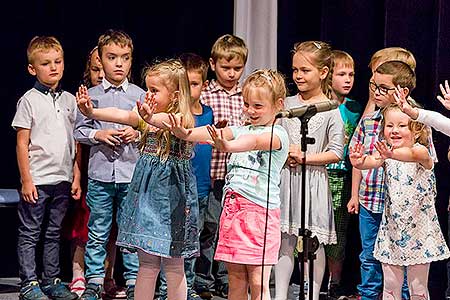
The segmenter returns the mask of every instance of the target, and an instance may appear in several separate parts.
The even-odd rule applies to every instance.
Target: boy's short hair
[[[109,29],[103,34],[99,37],[97,46],[99,52],[99,56],[101,59],[103,47],[112,43],[119,45],[122,47],[129,47],[131,51],[132,54],[133,50],[133,43],[131,37],[126,33],[122,31],[118,30]]]
[[[411,67],[407,63],[400,61],[392,60],[394,61],[388,61],[381,64],[374,72],[385,75],[392,75],[393,77],[392,81],[395,86],[399,85],[402,87],[407,87],[410,93],[415,88],[416,84],[416,78],[415,73]]]
[[[375,52],[372,56],[369,64],[369,68],[373,69],[376,64],[381,61],[385,62],[387,61],[394,60],[401,61],[409,65],[412,70],[414,71],[416,67],[416,61],[413,54],[409,50],[399,47],[387,47],[389,48],[384,48]]]
[[[211,58],[215,63],[219,59],[223,58],[229,61],[237,57],[243,60],[244,65],[247,61],[248,49],[243,39],[236,36],[230,34],[226,34],[218,38],[212,47],[211,54]]]
[[[348,53],[344,51],[340,50],[332,50],[332,56],[335,68],[338,65],[342,65],[346,67],[349,67],[354,69],[354,61],[351,55]]]
[[[35,53],[39,51],[47,51],[51,49],[55,49],[56,51],[60,51],[63,55],[64,53],[61,44],[55,37],[51,36],[34,36],[29,43],[27,50],[27,55],[28,63],[32,64],[33,62]]]
[[[209,67],[207,62],[200,56],[194,53],[182,53],[179,58],[185,68],[187,72],[192,71],[200,73],[202,76],[202,80],[204,83],[207,79],[208,67]]]

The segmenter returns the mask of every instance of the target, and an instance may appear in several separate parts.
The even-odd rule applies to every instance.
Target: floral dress
[[[435,178],[433,170],[428,170],[418,163],[397,161],[388,158],[385,162],[386,181],[388,196],[385,202],[385,207],[374,250],[374,257],[383,263],[404,266],[427,263],[448,258],[450,254],[439,225],[435,207]]]

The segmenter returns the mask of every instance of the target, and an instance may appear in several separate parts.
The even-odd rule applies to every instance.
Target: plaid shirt
[[[382,213],[383,211],[385,198],[387,196],[385,183],[384,179],[385,175],[383,166],[375,169],[362,170],[362,177],[359,189],[359,203],[365,208],[374,213]],[[353,147],[358,143],[364,144],[365,154],[373,154],[376,150],[374,146],[381,132],[382,128],[381,122],[383,117],[380,110],[376,110],[373,114],[365,116],[361,119],[354,133],[349,147]],[[428,151],[434,162],[437,162],[437,158],[434,145],[432,139],[431,129],[427,128],[429,133],[428,140],[429,144]]]
[[[243,125],[243,101],[242,90],[240,86],[237,87],[234,93],[230,94],[215,80],[212,80],[206,89],[201,93],[200,100],[202,103],[211,107],[214,115],[214,122],[216,123],[223,120],[228,120],[227,126],[238,125]],[[211,163],[211,176],[212,180],[225,179],[226,169],[226,164],[229,157],[228,153],[219,152],[213,148]]]
[[[384,178],[384,167],[374,168],[375,169],[362,170],[362,177],[359,189],[359,197],[360,205],[374,213],[383,213],[384,202],[386,194],[386,190]],[[354,133],[349,147],[354,147],[357,143],[364,144],[365,153],[370,155],[377,150],[374,147],[382,128],[381,124],[382,116],[380,109],[371,115],[365,116],[361,119]]]

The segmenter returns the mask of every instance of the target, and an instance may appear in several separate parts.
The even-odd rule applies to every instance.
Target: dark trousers
[[[38,279],[36,272],[36,246],[40,237],[42,237],[43,251],[43,265],[42,284],[45,285],[51,283],[53,279],[59,276],[60,270],[59,261],[61,224],[66,213],[69,201],[71,188],[71,183],[67,182],[62,182],[55,185],[46,185],[36,186],[38,194],[38,199],[36,204],[29,203],[21,199],[18,205],[19,226],[18,231],[18,245],[19,275],[23,285]]]
[[[228,283],[227,271],[223,262],[217,262],[217,270],[215,274],[213,272],[213,260],[217,242],[220,216],[222,210],[222,206],[221,204],[223,192],[224,180],[215,180],[209,196],[208,206],[206,210],[203,228],[200,235],[200,255],[196,260],[196,274],[194,286],[196,291],[210,291],[215,285],[219,286]]]

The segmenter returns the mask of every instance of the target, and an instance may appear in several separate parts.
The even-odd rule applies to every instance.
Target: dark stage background
[[[96,43],[98,36],[109,28],[123,29],[133,38],[135,47],[133,66],[133,78],[135,83],[142,86],[139,74],[144,64],[158,58],[169,58],[186,51],[195,52],[207,58],[211,47],[216,38],[225,33],[232,33],[234,8],[233,1],[183,1],[179,0],[165,1],[104,1],[100,0],[84,1],[36,1],[9,1],[0,21],[0,32],[3,41],[1,83],[2,104],[0,126],[3,130],[3,144],[1,150],[0,188],[19,188],[19,179],[15,157],[15,132],[10,126],[18,98],[33,85],[34,79],[27,73],[26,48],[29,41],[34,35],[54,35],[60,40],[65,51],[65,73],[63,79],[63,88],[74,93],[81,79],[87,55]],[[314,39],[327,41],[335,48],[347,51],[354,57],[356,64],[356,78],[351,97],[365,104],[367,95],[367,85],[370,74],[367,64],[375,51],[388,46],[400,46],[412,50],[417,60],[417,87],[412,95],[427,108],[449,115],[435,98],[438,92],[438,84],[450,78],[450,1],[442,0],[363,0],[319,1],[278,0],[278,65],[280,70],[287,75],[290,90],[295,93],[295,87],[290,79],[290,51],[294,42]],[[438,193],[436,204],[443,231],[447,232],[447,207],[449,191],[448,176],[450,168],[446,155],[450,138],[435,132],[434,139],[440,161],[436,166]],[[0,216],[0,220],[5,223],[1,230],[11,236],[6,247],[0,247],[0,257],[8,262],[11,270],[16,271],[14,258],[15,221]],[[441,299],[446,286],[446,275],[445,262],[432,264],[430,279],[432,299]],[[353,251],[348,260],[357,264],[358,251]],[[352,249],[360,247],[357,235],[350,243]],[[354,264],[348,263],[355,278],[359,277]],[[11,218],[11,210],[0,210],[0,214],[7,214]],[[6,273],[4,264],[0,264],[0,273]]]

